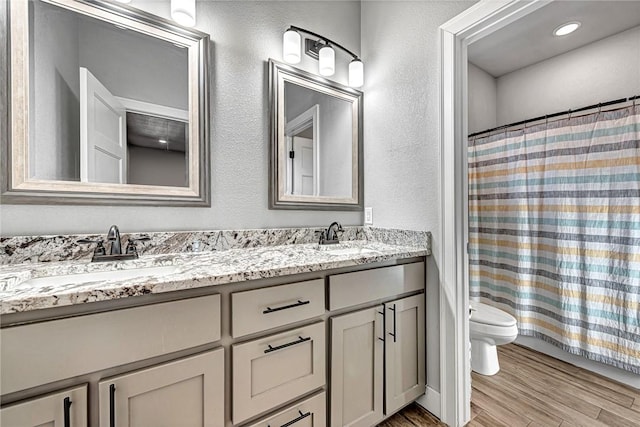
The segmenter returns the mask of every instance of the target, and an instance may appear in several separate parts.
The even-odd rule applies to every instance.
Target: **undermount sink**
[[[355,247],[348,247],[346,248],[339,248],[325,249],[323,252],[330,255],[342,256],[347,255],[362,255],[371,253],[375,253],[376,251],[367,248]]]
[[[19,286],[35,287],[71,284],[102,281],[120,281],[134,279],[142,277],[151,277],[162,276],[172,274],[178,271],[178,267],[173,264],[168,266],[144,267],[119,270],[106,271],[83,273],[63,275],[56,275],[34,278],[22,282]]]

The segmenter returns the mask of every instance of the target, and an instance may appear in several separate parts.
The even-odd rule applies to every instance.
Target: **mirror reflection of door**
[[[287,182],[287,195],[300,195],[317,196],[319,192],[320,171],[318,166],[319,158],[319,105],[314,105],[285,124],[285,135],[287,139],[288,153]]]
[[[80,162],[81,182],[117,183],[122,184],[126,183],[127,142],[126,137],[126,112],[124,107],[110,91],[86,68],[80,66]]]

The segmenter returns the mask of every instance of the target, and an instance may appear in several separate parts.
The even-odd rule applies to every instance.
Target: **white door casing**
[[[467,46],[536,10],[548,4],[552,0],[536,0],[529,2],[517,0],[482,0],[441,26],[439,30],[441,59],[440,80],[441,100],[440,104],[441,176],[441,208],[440,273],[440,348],[441,420],[449,426],[456,427],[465,425],[470,420],[471,378],[468,309],[469,302],[468,259],[466,249],[468,238],[468,177],[467,154],[468,115],[467,94]]]
[[[126,183],[126,167],[127,155],[126,132],[126,110],[114,95],[86,68],[80,66],[80,144],[81,182],[121,183]]]

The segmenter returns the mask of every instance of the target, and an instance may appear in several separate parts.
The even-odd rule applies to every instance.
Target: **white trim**
[[[440,118],[441,164],[441,219],[440,258],[438,262],[440,269],[440,348],[441,420],[452,427],[464,426],[470,418],[471,379],[470,374],[468,307],[469,300],[468,265],[466,246],[468,239],[468,210],[467,153],[467,45],[485,36],[548,4],[550,0],[536,0],[529,2],[514,0],[483,0],[441,26],[439,31],[441,50],[440,89],[441,93]]]
[[[418,399],[415,402],[440,419],[441,413],[441,398],[440,393],[431,387],[427,386],[426,393]]]
[[[127,112],[131,112],[138,113],[176,120],[189,123],[189,111],[147,102],[116,96],[115,98],[118,99],[125,108]]]
[[[320,155],[319,151],[320,131],[319,104],[316,104],[310,108],[289,121],[285,125],[284,135],[287,139],[287,152],[292,150],[293,139],[292,135],[303,131],[312,126],[313,162],[313,182],[314,192],[313,196],[319,196],[320,168]],[[291,173],[292,169],[293,159],[288,159],[287,178],[287,194],[291,194],[291,186],[292,178]]]

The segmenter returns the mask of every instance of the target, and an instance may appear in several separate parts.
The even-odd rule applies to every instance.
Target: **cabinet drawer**
[[[140,426],[224,427],[224,349],[215,350],[105,380],[99,383],[99,399],[100,425],[124,427]]]
[[[413,263],[329,276],[329,302],[330,310],[334,310],[378,300],[425,289],[425,267],[423,262]]]
[[[322,315],[325,311],[324,279],[314,280],[236,293],[232,293],[232,337],[239,337]]]
[[[0,426],[5,427],[33,427],[38,426],[65,427],[65,417],[68,417],[69,425],[76,427],[85,427],[88,425],[87,408],[87,386],[81,386],[6,407],[0,409]]]
[[[238,424],[250,418],[320,387],[325,384],[325,323],[322,322],[241,344],[232,345],[233,375],[233,423]]]
[[[257,423],[249,425],[248,427],[278,427],[282,426],[303,427],[324,427],[327,425],[326,420],[326,394],[323,392],[303,401],[298,404],[291,406],[284,410]]]
[[[10,393],[43,384],[105,369],[217,341],[220,339],[220,295],[201,297],[181,300],[45,322],[1,329],[0,338],[2,345],[0,349],[2,375],[0,385],[3,393]]]

